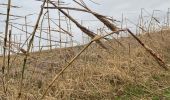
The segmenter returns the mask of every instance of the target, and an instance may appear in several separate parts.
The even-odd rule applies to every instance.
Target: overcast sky
[[[100,4],[101,5],[97,5],[87,0],[85,0],[88,6],[92,9],[98,12],[109,16],[113,16],[117,18],[119,18],[123,12],[127,17],[130,16],[139,16],[136,14],[139,14],[141,8],[144,8],[150,12],[153,10],[161,10],[165,12],[166,12],[169,7],[170,9],[170,0],[92,0],[94,1]],[[11,0],[13,5],[16,5],[22,7],[21,9],[13,9],[11,13],[22,15],[26,15],[32,13],[38,13],[38,12],[40,8],[41,2],[38,2],[34,0]],[[4,7],[0,6],[0,12],[6,13],[6,9],[5,11]],[[7,3],[8,0],[0,0],[0,3]],[[62,0],[65,1],[67,3],[73,3],[72,0]],[[1,20],[5,18],[5,17],[0,16],[0,18]],[[79,15],[79,17],[85,17]]]
[[[101,5],[97,5],[87,0],[85,0],[88,6],[95,11],[101,13],[105,15],[112,16],[117,19],[122,19],[119,17],[123,14],[128,17],[135,17],[139,15],[141,7],[142,8],[144,8],[151,13],[154,10],[160,10],[163,12],[167,12],[167,9],[170,8],[170,0],[92,0],[94,1],[100,4]],[[20,15],[24,15],[22,16],[32,13],[38,13],[40,8],[41,2],[38,2],[34,0],[11,0],[13,5],[16,5],[22,7],[21,9],[12,9],[12,14]],[[81,15],[80,17],[80,13],[73,13],[73,16],[84,19],[89,17],[90,18],[92,17],[88,15]],[[0,12],[6,13],[6,9],[4,9],[4,6],[0,6]],[[62,0],[65,1],[67,3],[73,4],[72,0]],[[0,3],[7,3],[8,0],[0,0]],[[4,16],[0,16],[0,20],[5,20],[5,18]],[[2,26],[0,30],[1,32],[2,30]],[[32,17],[35,18],[36,20],[36,17]]]
[[[138,17],[140,13],[141,8],[143,8],[151,14],[153,10],[160,10],[159,14],[158,14],[161,19],[161,16],[164,16],[170,6],[170,0],[92,0],[94,1],[98,3],[99,4],[95,4],[88,0],[84,0],[88,6],[90,8],[95,11],[104,15],[111,16],[116,19],[119,20],[121,20],[122,12],[124,15],[124,16],[135,22]],[[40,2],[33,0],[10,0],[12,1],[12,5],[16,5],[23,8],[15,9],[14,7],[11,11],[11,14],[20,15],[20,16],[24,16],[31,13],[38,13],[40,9],[42,2]],[[89,14],[83,14],[79,12],[72,12],[71,14],[74,18],[86,20],[95,19],[94,17],[93,17]],[[0,14],[0,32],[4,32],[5,27],[5,23],[3,22],[6,18],[5,16],[1,16]],[[92,30],[93,29],[96,27],[102,26],[100,25],[102,24],[97,24],[93,22],[93,25],[92,22],[84,22],[85,27],[86,26],[90,26]],[[34,25],[37,17],[37,15],[33,16],[30,16],[29,19],[31,25]],[[56,15],[57,12],[51,9],[50,14],[52,18],[57,18]],[[0,6],[0,13],[6,13],[6,10],[4,6]],[[65,2],[69,4],[70,6],[74,5],[72,1],[73,0],[62,0]],[[0,0],[0,3],[7,3],[8,0]],[[18,21],[14,21],[14,22],[23,23],[23,20],[16,20]],[[80,39],[80,35],[76,37]],[[74,30],[75,31],[77,31],[76,27]]]

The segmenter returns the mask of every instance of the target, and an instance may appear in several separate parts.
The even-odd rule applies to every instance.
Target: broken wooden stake
[[[128,29],[127,30],[133,37],[134,38],[139,42],[140,45],[141,43],[142,47],[144,47],[146,51],[150,53],[155,59],[161,67],[162,67],[166,70],[168,70],[168,67],[159,55],[150,48],[148,48],[150,47],[146,45],[136,36],[135,36],[133,32]]]

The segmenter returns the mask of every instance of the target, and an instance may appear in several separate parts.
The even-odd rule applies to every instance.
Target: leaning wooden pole
[[[134,38],[140,43],[138,44],[141,44],[146,50],[148,52],[153,56],[160,66],[164,68],[166,70],[168,70],[168,68],[164,61],[163,61],[161,57],[159,57],[159,55],[146,45],[137,37],[132,33],[132,30],[131,32],[128,28],[127,30],[133,37]],[[116,28],[113,27],[116,26],[111,23],[112,22],[106,21],[108,19],[101,17],[103,16],[97,16],[99,15],[93,12],[84,4],[84,5],[79,3],[74,0],[72,1],[74,1],[89,11],[102,22],[111,30],[114,31],[119,28],[114,27]]]
[[[95,12],[94,12],[87,7],[83,1],[82,2],[83,4],[80,3],[75,0],[72,0],[75,2],[86,9],[87,10],[92,14],[104,24],[111,30],[114,31],[118,30],[117,29],[117,27],[108,20],[105,16],[101,16],[101,15]]]
[[[39,24],[41,17],[43,13],[43,8],[46,2],[46,0],[44,0],[44,1],[41,8],[38,18],[35,25],[34,29],[32,33],[32,36],[29,42],[26,54],[24,58],[23,67],[22,68],[21,77],[19,89],[18,98],[22,97],[21,96],[22,88],[23,84],[24,74],[25,69],[27,60],[29,53],[30,50],[33,43],[35,34]]]
[[[82,0],[82,4],[78,2],[75,0],[73,0],[73,1],[84,8],[90,13],[103,23],[105,26],[106,24],[106,27],[112,31],[115,31],[119,29],[119,28],[108,20],[109,19],[105,17],[107,16],[104,16],[95,12],[94,12],[86,6],[86,5]],[[112,20],[113,21],[114,21],[113,17]],[[117,41],[116,41],[116,42],[120,43]],[[107,38],[106,40],[108,41]],[[117,34],[119,34],[118,32]]]
[[[5,33],[4,41],[3,52],[3,62],[2,69],[3,79],[3,83],[2,81],[3,85],[4,93],[6,93],[5,82],[5,73],[6,59],[6,52],[7,40],[8,32],[9,22],[9,18],[10,14],[9,16],[10,10],[11,5],[10,7],[11,3],[11,0],[8,0],[7,14],[6,22]]]
[[[89,30],[85,27],[83,26],[79,23],[71,16],[65,12],[65,11],[61,9],[55,4],[50,0],[48,1],[57,9],[67,17],[75,24],[76,24],[77,27],[82,31],[88,35],[89,37],[93,38],[97,35],[95,33]],[[106,47],[105,46],[101,41],[96,41],[100,46],[106,49],[108,48]]]
[[[148,46],[143,43],[137,36],[135,36],[133,32],[128,29],[127,30],[133,37],[134,38],[139,42],[140,45],[141,43],[142,47],[144,47],[145,50],[150,53],[153,57],[158,63],[158,64],[166,70],[168,70],[168,66],[166,64],[159,55],[155,52]]]
[[[122,29],[123,30],[114,31],[104,36],[101,36],[97,35],[83,48],[75,57],[71,59],[69,63],[64,67],[63,68],[52,80],[48,86],[47,89],[46,88],[41,98],[41,100],[43,99],[48,91],[54,83],[62,74],[77,58],[92,44],[94,42],[104,38],[110,35],[121,31],[126,31]]]
[[[6,50],[7,40],[8,32],[9,20],[9,16],[10,10],[11,0],[8,0],[8,4],[7,13],[6,24],[5,31],[4,44],[3,57],[3,61],[2,72],[4,75],[5,69],[5,62]]]
[[[77,58],[91,45],[94,41],[92,41],[86,45],[73,59],[64,67],[63,67],[62,71],[59,72],[53,79],[50,83],[47,88],[43,94],[44,95],[40,98],[43,99],[44,98],[49,89],[53,84],[59,77],[61,75],[62,75],[63,72],[73,63],[76,59]]]

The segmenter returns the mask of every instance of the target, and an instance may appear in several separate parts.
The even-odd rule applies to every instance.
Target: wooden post
[[[7,38],[8,34],[9,20],[9,16],[10,10],[11,0],[8,0],[7,14],[6,18],[7,16],[6,21],[5,34],[4,40],[4,44],[3,57],[3,61],[2,72],[4,75],[5,70],[6,62],[5,64],[6,58],[5,60],[6,52]]]
[[[19,86],[21,87],[19,87],[18,98],[22,97],[21,96],[23,84],[24,74],[26,66],[27,60],[31,47],[33,43],[35,34],[39,24],[41,17],[43,13],[43,8],[46,2],[46,0],[44,0],[42,7],[39,13],[38,18],[35,25],[34,30],[33,30],[31,39],[30,39],[26,54],[25,55],[23,64],[21,74],[21,78]]]
[[[4,45],[3,54],[3,61],[2,70],[3,78],[2,80],[3,82],[2,81],[3,85],[4,93],[6,94],[5,80],[5,74],[6,60],[6,52],[7,40],[8,32],[9,22],[10,10],[11,4],[11,0],[8,0],[7,14],[6,19],[6,23],[5,32],[4,43],[3,47]]]
[[[9,39],[8,43],[9,41],[8,47],[9,45],[8,56],[8,60],[7,65],[8,63],[7,68],[7,75],[9,75],[9,70],[10,60],[10,56],[11,44],[11,36],[12,32],[13,31],[9,30]]]
[[[27,16],[25,16],[25,27],[26,39],[28,38],[28,34],[27,23]],[[27,40],[26,45],[28,45],[28,41]]]
[[[59,23],[58,21],[59,27],[59,32],[60,44],[60,50],[62,47],[61,38],[62,38],[61,34],[60,30],[61,32],[61,20],[60,11],[58,11],[58,15]],[[58,0],[58,7],[60,7],[60,0]]]
[[[168,8],[167,17],[167,25],[169,29],[170,23],[170,8]]]
[[[50,44],[50,50],[52,50],[52,46],[51,35],[51,31],[50,18],[50,13],[48,8],[49,6],[49,1],[47,0],[47,12],[48,24],[48,32],[49,38],[50,42],[49,40]]]

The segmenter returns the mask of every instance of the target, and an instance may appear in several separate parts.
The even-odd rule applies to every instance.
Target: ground
[[[44,100],[69,100],[67,99],[76,100],[141,100],[170,100],[170,71],[166,70],[159,66],[155,60],[132,36],[119,38],[121,45],[114,40],[110,40],[110,42],[103,41],[108,48],[108,50],[103,49],[98,45],[94,43],[67,69],[53,85],[48,92]],[[86,45],[80,46],[60,49],[48,50],[45,51],[32,53],[29,55],[27,65],[25,69],[22,93],[21,100],[36,100],[40,98],[50,82],[55,75],[59,73],[64,66]],[[14,100],[17,98],[17,94],[19,90],[19,84],[20,80],[23,61],[24,56],[22,54],[11,56],[9,72],[8,76],[6,80],[7,93],[5,95],[2,88],[4,83],[0,79],[0,98],[3,100]],[[151,48],[158,54],[161,56],[168,66],[170,63],[170,30],[164,30],[162,31],[142,34],[138,36],[143,42]],[[0,64],[2,67],[3,58],[2,56],[0,59]],[[1,77],[2,80],[2,74]]]

